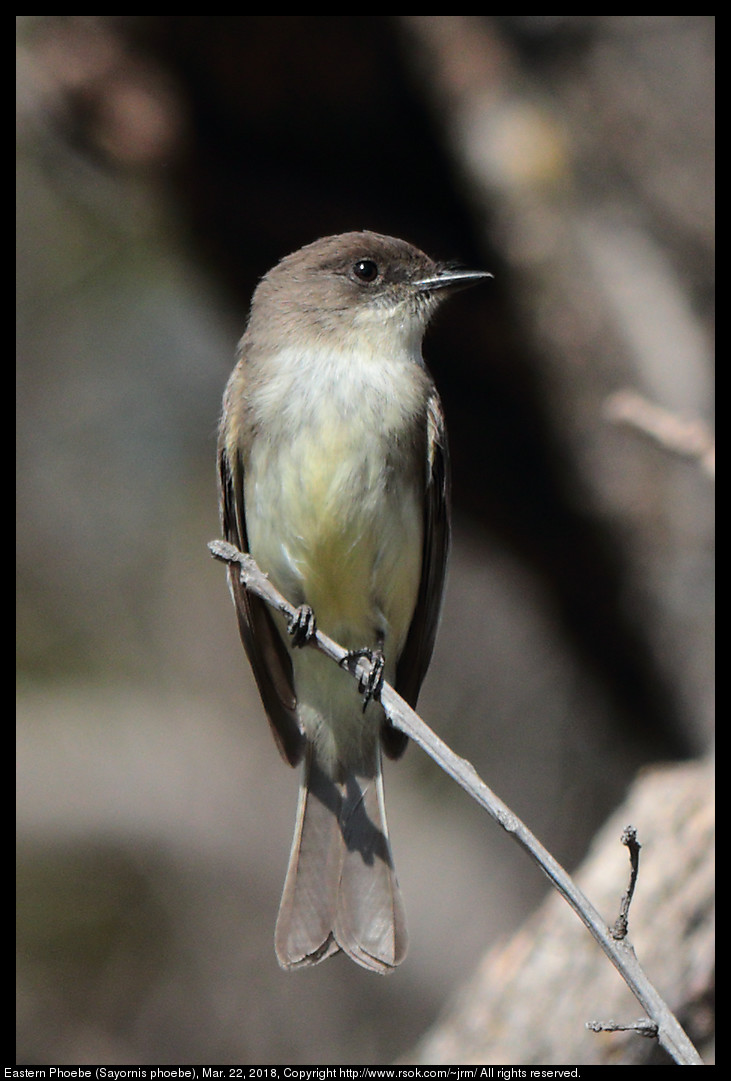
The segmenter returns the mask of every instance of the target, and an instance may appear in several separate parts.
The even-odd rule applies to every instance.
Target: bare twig
[[[608,397],[604,405],[605,416],[614,423],[623,423],[644,434],[665,449],[678,455],[696,460],[709,476],[715,477],[715,442],[709,429],[701,420],[683,418],[646,399],[635,391],[624,389],[616,392]]]
[[[605,1022],[592,1021],[586,1023],[586,1028],[595,1032],[633,1031],[642,1036],[649,1038],[656,1038],[658,1035],[658,1026],[653,1022],[646,1018],[642,1018],[635,1022],[623,1023],[613,1021]]]
[[[628,888],[622,898],[620,906],[620,912],[612,930],[613,937],[618,940],[624,939],[628,932],[628,924],[629,910],[636,885],[639,865],[639,854],[641,846],[637,839],[637,832],[634,826],[629,825],[623,832],[621,840],[628,847],[630,858],[630,879]]]
[[[620,903],[620,912],[611,931],[612,937],[619,942],[627,938],[629,911],[638,878],[640,844],[637,840],[637,832],[634,826],[630,825],[624,830],[620,841],[628,848],[630,859],[630,881]],[[603,1022],[596,1021],[588,1022],[586,1027],[594,1032],[607,1031],[635,1031],[640,1035],[651,1038],[658,1037],[658,1026],[654,1021],[644,1018],[632,1023],[622,1023],[613,1021]]]
[[[391,723],[410,737],[526,850],[577,914],[614,965],[657,1027],[658,1040],[676,1062],[685,1065],[703,1065],[702,1059],[667,1005],[644,973],[627,938],[616,940],[607,924],[566,872],[524,824],[491,790],[481,779],[471,763],[454,753],[395,691],[388,683],[384,682],[380,694],[380,702]],[[226,563],[239,565],[242,584],[291,621],[297,611],[276,589],[251,557],[227,542],[216,540],[208,545],[213,556]],[[318,629],[304,648],[314,647],[338,663],[348,656],[348,651]],[[371,665],[365,659],[349,670],[358,678],[368,677]]]

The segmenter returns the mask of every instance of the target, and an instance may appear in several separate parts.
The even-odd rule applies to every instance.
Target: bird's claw
[[[339,662],[341,666],[347,667],[364,658],[370,662],[370,667],[368,671],[359,675],[358,680],[358,687],[363,699],[363,713],[365,711],[369,702],[373,699],[379,700],[384,680],[385,657],[381,649],[372,649],[365,647],[359,649],[349,650],[345,657]]]
[[[288,632],[292,639],[293,647],[300,648],[307,644],[316,634],[316,622],[313,610],[309,605],[303,604],[298,607],[289,621],[288,626]]]

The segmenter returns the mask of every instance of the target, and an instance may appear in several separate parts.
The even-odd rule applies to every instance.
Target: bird
[[[321,238],[282,258],[258,283],[224,397],[218,437],[218,480],[221,523],[225,539],[253,559],[298,611],[289,623],[243,586],[236,566],[229,566],[229,584],[242,640],[277,746],[286,762],[301,769],[296,824],[275,933],[276,958],[285,970],[311,966],[341,951],[362,967],[382,975],[394,971],[407,953],[406,918],[387,829],[381,757],[400,758],[409,740],[388,721],[377,697],[384,678],[413,708],[432,656],[442,602],[450,538],[450,470],[445,420],[440,396],[422,358],[422,340],[430,318],[445,295],[493,275],[436,261],[405,240],[362,229]],[[317,627],[343,645],[351,658],[367,658],[370,675],[357,687],[349,674],[307,644]]]

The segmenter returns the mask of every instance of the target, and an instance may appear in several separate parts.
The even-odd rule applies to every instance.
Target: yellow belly
[[[415,605],[421,568],[422,524],[420,497],[413,484],[387,470],[381,444],[353,425],[331,419],[317,430],[311,428],[277,448],[254,448],[246,479],[246,514],[251,553],[280,589],[294,604],[305,602],[312,606],[320,628],[349,648],[379,644],[380,638],[394,662],[404,643]]]

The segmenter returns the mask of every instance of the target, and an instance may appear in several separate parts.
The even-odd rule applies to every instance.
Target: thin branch
[[[642,1018],[635,1022],[623,1023],[613,1021],[605,1022],[592,1021],[586,1023],[586,1028],[594,1032],[634,1031],[638,1034],[647,1038],[657,1038],[658,1034],[658,1028],[655,1023],[646,1018]]]
[[[628,825],[622,833],[621,842],[628,848],[630,859],[630,881],[620,903],[620,912],[610,933],[615,940],[620,941],[627,939],[628,930],[629,910],[638,878],[640,845],[637,839],[637,832],[634,826]],[[643,1036],[653,1038],[658,1037],[658,1025],[646,1017],[635,1022],[623,1023],[613,1021],[603,1022],[595,1021],[587,1022],[586,1028],[594,1032],[607,1031],[634,1031]]]
[[[715,477],[715,442],[709,429],[701,420],[684,418],[648,400],[633,390],[626,389],[615,392],[607,398],[604,405],[605,416],[614,423],[622,423],[640,432],[668,451],[678,455],[696,460],[709,476]]]
[[[644,973],[627,938],[617,941],[601,916],[565,871],[518,817],[483,782],[470,762],[454,753],[395,691],[389,684],[384,682],[380,694],[380,702],[391,723],[414,741],[524,848],[574,910],[616,968],[657,1027],[657,1039],[676,1062],[683,1065],[703,1065],[702,1059],[667,1005]],[[288,622],[295,618],[296,610],[276,589],[250,556],[241,552],[229,543],[218,540],[208,544],[212,556],[226,563],[239,565],[242,584],[284,615]],[[319,630],[303,648],[314,647],[338,663],[348,657],[348,651]],[[358,679],[367,678],[371,664],[364,659],[349,669]]]
[[[621,900],[620,911],[611,933],[614,938],[618,940],[626,938],[628,931],[629,910],[636,885],[639,866],[639,854],[641,846],[637,839],[637,832],[634,826],[629,825],[624,831],[621,839],[628,849],[630,858],[630,879],[628,888]]]

